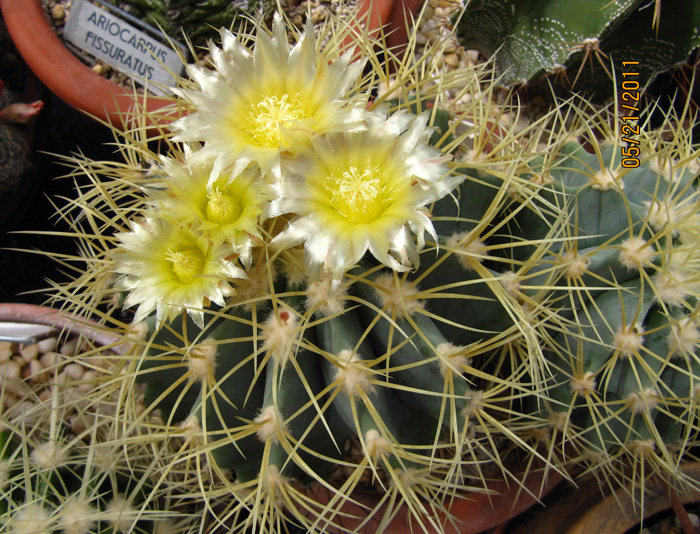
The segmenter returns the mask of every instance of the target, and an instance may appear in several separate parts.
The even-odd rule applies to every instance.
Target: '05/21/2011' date
[[[632,113],[620,116],[623,123],[621,127],[621,141],[627,144],[621,148],[622,159],[621,163],[623,167],[630,168],[634,168],[638,167],[640,163],[639,158],[640,153],[638,136],[640,132],[639,119],[640,86],[638,81],[639,73],[632,70],[640,62],[636,61],[622,61],[623,70],[621,73],[623,80],[621,84],[620,103],[621,109]]]

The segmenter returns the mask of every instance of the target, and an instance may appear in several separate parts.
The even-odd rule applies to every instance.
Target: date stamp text
[[[640,63],[637,61],[622,61],[623,70],[621,73],[623,80],[621,84],[622,91],[620,95],[622,115],[620,119],[624,122],[621,127],[621,141],[627,145],[621,148],[622,161],[621,162],[622,166],[628,168],[634,168],[638,167],[640,163],[639,158],[640,153],[638,136],[640,132],[639,119],[640,86],[638,78],[640,73],[635,71],[635,66]]]

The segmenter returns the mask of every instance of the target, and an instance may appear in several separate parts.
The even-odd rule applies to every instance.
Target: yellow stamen
[[[368,162],[362,167],[351,166],[347,168],[342,168],[338,174],[332,174],[325,179],[325,188],[331,195],[330,202],[331,206],[351,223],[368,223],[380,217],[385,200],[392,200],[386,197],[386,188],[387,176],[376,167]]]
[[[250,126],[248,132],[256,143],[267,148],[273,148],[281,146],[286,146],[280,128],[282,127],[289,128],[296,122],[306,118],[305,109],[296,98],[290,103],[285,93],[282,97],[275,96],[267,97],[256,104],[251,104],[246,118]]]

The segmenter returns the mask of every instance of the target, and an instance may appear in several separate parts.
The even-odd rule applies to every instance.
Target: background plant
[[[468,49],[477,49],[487,58],[494,56],[496,69],[508,84],[532,82],[545,74],[554,85],[569,91],[580,92],[602,104],[613,95],[612,73],[624,61],[639,61],[640,85],[648,83],[655,74],[685,60],[700,43],[696,29],[700,21],[700,10],[691,2],[648,2],[633,0],[610,2],[595,0],[577,3],[574,8],[566,1],[550,0],[514,3],[498,0],[470,1],[460,20],[457,32],[461,43]]]
[[[107,1],[148,24],[161,27],[167,35],[173,36],[178,39],[185,34],[195,46],[203,46],[210,38],[217,38],[218,28],[227,28],[236,27],[243,21],[244,17],[271,9],[271,4],[254,0],[229,1],[225,0],[209,0],[205,2],[192,0],[107,0]]]

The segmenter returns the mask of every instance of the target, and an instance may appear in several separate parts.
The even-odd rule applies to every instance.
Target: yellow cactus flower
[[[280,153],[294,151],[316,134],[362,128],[367,96],[358,91],[354,99],[348,99],[351,87],[358,82],[365,64],[361,61],[352,62],[350,52],[330,63],[330,57],[317,49],[314,28],[309,24],[298,43],[290,50],[284,24],[280,15],[275,13],[271,35],[262,27],[258,29],[252,53],[237,37],[225,29],[221,30],[222,48],[209,44],[214,70],[198,66],[188,66],[188,73],[198,88],[178,89],[175,93],[191,103],[195,111],[173,123],[176,141],[196,141],[206,143],[196,158],[215,160],[212,177],[231,167],[233,177],[237,176],[252,162],[256,162],[264,172],[270,171],[280,176]]]
[[[447,195],[463,180],[463,176],[453,174],[445,163],[450,158],[427,144],[434,129],[427,126],[428,112],[417,116],[407,113],[398,113],[386,118],[386,114],[377,112],[368,117],[366,130],[329,135],[313,139],[313,149],[304,157],[289,161],[289,176],[274,185],[276,198],[270,203],[267,215],[271,217],[289,213],[297,214],[270,244],[284,249],[304,242],[304,259],[310,278],[317,278],[330,273],[334,284],[338,284],[345,271],[360,260],[368,250],[382,263],[397,271],[405,271],[418,264],[418,251],[424,246],[425,232],[437,239],[425,206]]]
[[[159,324],[166,320],[171,320],[185,310],[199,327],[203,326],[203,309],[212,301],[221,307],[225,304],[224,299],[235,292],[229,282],[236,278],[245,278],[245,273],[233,264],[236,259],[229,259],[230,248],[224,245],[217,246],[211,241],[195,233],[187,226],[178,227],[160,218],[148,218],[131,224],[133,231],[116,234],[121,246],[115,254],[115,272],[121,275],[116,287],[128,292],[124,307],[138,306],[134,322],[142,322],[154,309]]]
[[[163,159],[163,171],[168,178],[166,182],[168,188],[163,194],[153,193],[161,200],[163,215],[177,221],[191,221],[194,228],[210,238],[216,244],[227,242],[234,254],[238,254],[241,262],[246,268],[250,267],[252,260],[252,247],[263,242],[258,224],[260,215],[269,198],[268,186],[262,181],[259,171],[253,168],[245,171],[235,179],[231,179],[230,173],[225,173],[211,179],[211,162],[188,164],[186,157],[184,163],[176,159]]]

